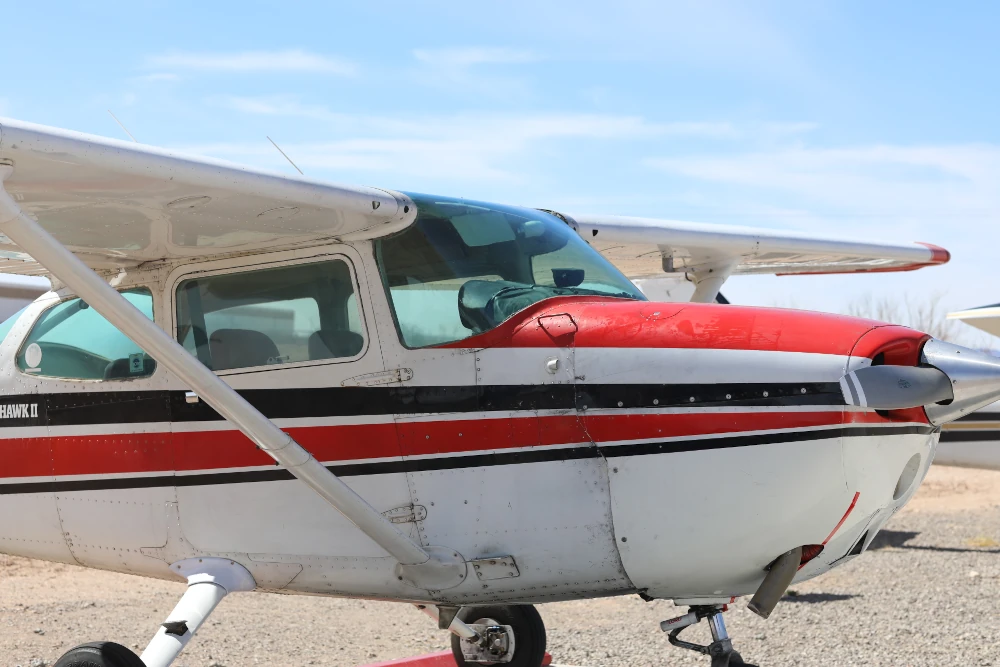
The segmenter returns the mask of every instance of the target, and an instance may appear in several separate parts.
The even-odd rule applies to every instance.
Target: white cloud
[[[541,60],[538,55],[528,50],[497,47],[458,47],[460,48],[417,49],[412,52],[416,63],[407,74],[420,86],[436,88],[451,92],[459,88],[470,95],[497,99],[522,98],[531,96],[530,71],[524,68],[513,70],[498,66],[521,65]]]
[[[470,114],[395,117],[391,116],[356,115],[333,112],[323,106],[303,104],[293,97],[283,96],[261,97],[222,96],[209,99],[210,103],[244,113],[264,115],[307,118],[336,124],[339,130],[352,134],[363,132],[403,137],[438,138],[501,136],[529,139],[539,139],[560,137],[617,138],[648,138],[664,136],[693,136],[709,138],[731,138],[738,134],[738,129],[728,122],[677,122],[653,123],[638,116],[572,113]]]
[[[345,75],[353,75],[358,70],[354,64],[344,59],[307,52],[299,49],[278,51],[251,51],[228,53],[186,52],[175,52],[149,57],[146,63],[152,67],[237,72],[312,72]]]
[[[700,71],[708,69],[734,71],[749,76],[793,80],[800,86],[822,86],[822,78],[809,61],[811,50],[801,26],[822,24],[833,12],[826,3],[694,2],[682,0],[621,0],[612,3],[595,0],[554,0],[546,2],[514,0],[482,8],[482,21],[488,22],[494,32],[533,38],[551,53],[564,57],[578,57],[584,60],[599,57],[628,61],[656,62],[675,66],[679,64]]]
[[[135,81],[150,82],[171,82],[180,80],[180,76],[174,73],[166,72],[158,72],[140,76],[134,78]]]
[[[1000,146],[980,145],[877,146],[821,149],[800,148],[725,156],[692,156],[649,159],[649,165],[668,172],[706,181],[785,192],[818,204],[873,214],[884,213],[915,215],[922,217],[949,214],[975,215],[1000,213],[1000,193],[995,186],[1000,180]]]
[[[539,61],[538,57],[531,51],[499,48],[471,47],[469,48],[420,49],[412,51],[414,56],[420,62],[438,66],[454,68],[468,68],[476,65],[491,64],[523,64]]]
[[[772,137],[777,138],[804,134],[816,131],[820,127],[818,123],[810,122],[769,122],[762,124],[762,130]]]
[[[324,107],[316,105],[304,105],[292,97],[284,96],[256,97],[224,96],[218,96],[208,99],[209,103],[215,106],[219,106],[246,114],[289,117],[310,118],[316,120],[331,121],[342,120],[341,116],[331,112]]]
[[[633,141],[664,137],[695,136],[715,139],[731,137],[736,130],[730,124],[689,122],[653,123],[639,116],[571,113],[458,114],[434,116],[386,116],[335,113],[321,106],[304,104],[291,97],[231,97],[211,97],[210,103],[247,114],[311,119],[325,123],[322,134],[350,138],[341,140],[282,145],[303,169],[378,172],[382,178],[388,173],[464,182],[494,180],[519,181],[546,150],[546,143],[560,140]],[[219,144],[194,147],[196,152],[266,164],[271,167],[281,168],[280,156],[267,145],[256,144]]]
[[[921,298],[943,292],[945,308],[954,309],[997,301],[989,267],[996,262],[992,242],[1000,215],[1000,144],[945,144],[906,146],[884,144],[838,148],[798,148],[730,155],[702,155],[649,159],[647,164],[673,177],[681,176],[694,182],[687,185],[706,196],[706,203],[691,215],[731,223],[789,227],[839,237],[897,242],[928,241],[952,251],[952,261],[946,266],[909,273],[764,280],[733,280],[725,292],[739,303],[767,303],[779,294],[801,293],[803,306],[839,311],[868,292],[899,295],[912,294]]]

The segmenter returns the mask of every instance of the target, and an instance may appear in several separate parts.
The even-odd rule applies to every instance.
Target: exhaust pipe
[[[799,568],[802,558],[802,547],[799,546],[779,556],[771,565],[767,574],[748,605],[748,609],[765,619],[768,618],[787,589]]]

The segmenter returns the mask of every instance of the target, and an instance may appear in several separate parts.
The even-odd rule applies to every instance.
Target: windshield
[[[639,300],[646,300],[639,290],[611,264],[558,218],[538,210],[499,206],[461,200],[410,194],[419,209],[415,223],[399,234],[376,241],[376,255],[404,343],[410,347],[422,347],[460,340],[493,328],[527,306],[552,296],[579,295],[602,295]]]

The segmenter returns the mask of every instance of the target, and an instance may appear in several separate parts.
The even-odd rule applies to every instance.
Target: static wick
[[[134,143],[140,143],[136,139],[110,109],[106,110],[127,135],[131,138]]]
[[[303,171],[299,168],[283,150],[278,146],[275,141],[268,136],[267,138],[270,142],[300,174],[300,175],[304,175]]]

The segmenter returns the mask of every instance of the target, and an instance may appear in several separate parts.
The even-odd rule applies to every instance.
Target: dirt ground
[[[1000,665],[1000,614],[995,601],[1000,588],[1000,472],[934,466],[915,499],[894,517],[867,554],[823,576],[795,587],[768,622],[751,615],[742,603],[726,615],[734,643],[748,661],[763,665]],[[238,667],[244,665],[357,665],[444,649],[449,639],[413,608],[395,604],[268,594],[238,594],[226,599],[175,664],[182,667]],[[182,593],[184,585],[0,555],[0,667],[40,667],[52,664],[68,647],[88,641],[111,639],[140,651]],[[588,666],[707,665],[705,658],[670,647],[657,622],[678,614],[670,602],[649,603],[630,597],[541,605],[540,610],[547,623],[550,650],[558,663]]]
[[[915,496],[906,506],[903,511],[931,512],[950,512],[973,511],[1000,505],[1000,472],[938,465],[932,467]]]

